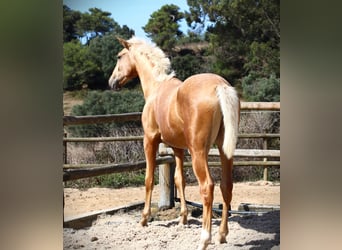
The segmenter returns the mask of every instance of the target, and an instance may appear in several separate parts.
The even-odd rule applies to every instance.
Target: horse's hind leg
[[[144,148],[146,160],[146,164],[145,185],[145,202],[144,209],[142,213],[142,218],[140,222],[141,226],[147,226],[147,222],[149,217],[151,213],[151,201],[152,193],[154,185],[154,172],[156,164],[155,162],[157,147],[158,147],[158,143],[153,140],[152,140],[145,136],[144,139]]]
[[[219,145],[219,149],[222,166],[222,174],[220,186],[221,191],[223,199],[223,203],[222,218],[219,230],[217,239],[218,243],[226,243],[226,235],[227,237],[229,231],[228,226],[228,211],[229,207],[232,197],[232,191],[233,187],[232,176],[233,162],[233,158],[229,159],[227,157],[222,150],[222,149]]]
[[[183,170],[184,151],[183,149],[179,149],[173,148],[174,152],[176,161],[176,167],[175,176],[174,178],[177,189],[180,196],[181,208],[180,219],[179,224],[183,224],[183,225],[187,224],[187,214],[188,212],[185,200],[185,195],[184,191],[185,187],[185,180]]]
[[[198,150],[190,149],[192,159],[193,167],[194,172],[199,183],[201,197],[203,205],[202,233],[201,234],[200,244],[198,249],[206,249],[208,245],[211,241],[211,232],[212,210],[214,185],[214,183],[210,174],[208,166],[207,159],[208,149],[202,149]]]

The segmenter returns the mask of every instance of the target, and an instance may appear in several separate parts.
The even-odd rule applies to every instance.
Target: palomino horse
[[[159,143],[163,142],[173,148],[176,161],[175,181],[181,200],[181,213],[180,224],[187,224],[187,209],[184,194],[185,183],[183,172],[183,165],[184,149],[188,148],[192,158],[193,169],[199,183],[201,197],[203,204],[203,215],[202,230],[199,249],[205,249],[211,241],[211,226],[214,183],[210,174],[207,161],[209,149],[213,143],[217,144],[222,164],[222,178],[220,186],[223,198],[223,209],[222,218],[217,239],[219,243],[225,243],[228,232],[228,210],[232,197],[232,190],[233,186],[232,179],[233,155],[237,139],[239,119],[240,103],[236,92],[224,78],[214,74],[199,74],[190,77],[183,82],[174,77],[174,73],[170,71],[170,61],[158,47],[136,38],[125,40],[118,38],[124,48],[118,55],[117,63],[109,80],[110,87],[114,89],[120,89],[127,81],[138,76],[141,82],[145,100],[145,104],[142,115],[142,121],[144,132],[144,146],[146,161],[146,171],[145,184],[146,192],[144,209],[142,213],[141,225],[146,226],[150,212],[151,198],[154,180],[155,160]]]

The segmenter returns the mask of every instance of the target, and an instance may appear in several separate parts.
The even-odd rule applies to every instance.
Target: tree
[[[191,12],[186,14],[186,21],[193,26],[197,24],[203,25],[208,20],[213,23],[208,29],[207,38],[210,42],[211,46],[211,52],[214,56],[213,67],[214,72],[223,76],[234,84],[241,83],[241,79],[251,73],[255,74],[259,77],[269,77],[272,73],[279,79],[279,50],[280,36],[279,27],[280,21],[279,0],[233,0],[229,1],[225,0],[212,1],[206,0],[187,0]]]
[[[177,76],[180,80],[184,80],[192,75],[199,73],[204,72],[202,65],[204,64],[204,62],[203,58],[192,53],[186,53],[188,54],[174,56],[172,59],[172,67],[175,71]]]
[[[149,37],[164,51],[168,53],[172,53],[172,48],[176,45],[177,39],[181,37],[183,33],[179,30],[179,26],[178,22],[185,17],[183,13],[179,11],[179,7],[173,4],[169,4],[171,5],[166,5],[162,6],[159,10],[152,13],[148,22],[143,28],[147,35]]]
[[[97,64],[101,69],[103,71],[103,75],[106,80],[106,84],[112,72],[117,60],[117,56],[118,52],[122,49],[122,45],[118,41],[116,37],[117,36],[127,39],[131,38],[134,33],[133,29],[129,29],[125,24],[123,27],[117,26],[110,32],[101,37],[97,37],[91,40],[89,44],[89,51],[91,60]]]
[[[82,14],[78,11],[71,10],[68,6],[64,5],[63,6],[63,41],[65,42],[69,42],[73,40],[78,38],[78,36],[76,28],[76,24],[79,19],[80,21],[81,15]]]
[[[64,52],[63,61],[63,77],[64,89],[68,90],[79,89],[85,86],[92,88],[94,84],[95,86],[103,78],[103,74],[98,66],[91,60],[88,47],[84,46],[78,40],[74,40],[63,44],[63,54]]]
[[[64,90],[71,90],[78,89],[85,87],[92,89],[104,89],[108,87],[108,79],[116,63],[116,55],[122,48],[115,36],[118,36],[129,39],[135,32],[124,24],[121,28],[117,22],[109,17],[111,13],[102,11],[96,8],[89,9],[90,13],[82,13],[74,11],[64,5],[63,7],[64,21],[63,25],[64,29],[64,42],[63,46],[64,50],[63,77]],[[87,43],[83,44],[79,38],[87,37]]]
[[[87,39],[87,44],[92,39],[99,36],[103,36],[104,34],[113,30],[114,28],[120,26],[111,18],[110,17],[111,13],[110,12],[102,11],[101,9],[95,8],[90,8],[88,14],[87,12],[82,14],[80,19],[76,22],[76,26],[78,35]]]

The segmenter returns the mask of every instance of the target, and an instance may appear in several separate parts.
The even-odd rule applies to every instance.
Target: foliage
[[[145,183],[145,171],[138,171],[136,172],[129,172],[113,174],[106,175],[97,177],[97,180],[100,185],[100,186],[105,187],[115,188],[119,188],[131,186],[143,186]],[[159,178],[155,178],[156,182]]]
[[[184,55],[178,55],[172,58],[172,67],[175,71],[178,79],[183,80],[183,81],[190,76],[199,73],[203,72],[202,67],[203,63],[203,59],[201,56],[197,56],[193,54],[186,54]]]
[[[133,112],[141,112],[144,105],[144,101],[143,94],[138,90],[122,90],[121,92],[105,91],[102,92],[98,91],[90,91],[85,99],[83,104],[74,106],[72,110],[71,114],[77,116],[95,115],[108,114],[115,114]],[[81,137],[94,136],[109,136],[112,130],[123,125],[124,124],[117,123],[113,124],[106,124],[84,125],[70,126],[69,129],[72,135]],[[137,122],[131,122],[127,124],[137,124]]]
[[[111,13],[102,10],[98,8],[90,8],[89,12],[82,13],[78,11],[74,11],[67,6],[63,5],[63,42],[69,42],[76,39],[80,39],[84,38],[88,44],[90,40],[96,37],[102,36],[107,33],[112,31],[120,27],[117,22],[110,18]]]
[[[179,12],[179,7],[173,4],[169,4],[171,5],[166,5],[162,6],[159,10],[152,13],[150,18],[147,24],[143,28],[147,35],[149,37],[163,50],[170,53],[172,49],[175,45],[177,41],[183,34],[179,29],[180,25],[179,27],[178,21],[184,17],[182,12]]]
[[[207,71],[219,74],[235,86],[242,90],[245,99],[254,100],[279,100],[279,79],[280,71],[279,66],[280,22],[279,1],[263,0],[259,1],[249,0],[233,0],[229,1],[223,0],[214,1],[202,0],[188,0],[189,11],[177,16],[173,13],[179,13],[179,7],[166,5],[152,14],[148,24],[143,28],[154,42],[171,56],[172,67],[176,72],[178,77],[183,80],[190,75]],[[209,48],[205,54],[196,54],[190,50],[186,53],[182,50],[176,54],[175,50],[176,46],[197,42],[205,41],[209,41]],[[187,36],[179,33],[178,18],[174,18],[170,23],[170,17],[178,16],[180,21],[183,17],[193,29],[189,31]],[[197,30],[203,31],[203,27],[209,27],[202,37]]]
[[[262,0],[258,1],[250,0],[219,0],[215,1],[201,0],[188,0],[189,12],[182,13],[177,5],[172,4],[164,5],[158,10],[152,13],[148,22],[143,28],[149,37],[163,50],[170,56],[172,66],[179,78],[183,80],[190,75],[203,72],[212,72],[221,75],[241,91],[245,100],[279,100],[279,87],[280,69],[279,65],[280,21],[279,0]],[[110,18],[110,13],[93,7],[86,13],[72,10],[64,4],[63,9],[64,68],[63,75],[65,90],[79,89],[83,86],[94,89],[103,89],[108,87],[107,82],[116,63],[116,54],[122,49],[115,36],[119,36],[128,39],[135,33],[125,25],[121,26]],[[181,32],[179,23],[184,17],[191,28],[186,35]],[[196,45],[206,43],[206,47],[199,53],[195,49]],[[135,87],[138,81],[134,81],[131,87]]]
[[[77,21],[79,21],[81,17],[81,13],[79,11],[75,11],[71,10],[68,6],[64,5],[63,6],[63,41],[65,42],[69,42],[78,38],[76,25]]]
[[[64,53],[63,60],[64,60],[63,67],[63,75],[64,89],[67,90],[81,89],[85,84],[90,87],[98,83],[103,77],[101,70],[90,58],[91,58],[88,48],[83,46],[78,40],[74,40],[63,44],[63,49]]]
[[[101,9],[95,8],[90,8],[89,11],[91,13],[83,13],[82,12],[81,17],[76,23],[76,29],[79,36],[82,37],[86,38],[87,42],[93,38],[104,35],[104,34],[109,32],[116,28],[120,26],[111,18],[110,17],[111,13],[110,12],[102,11]]]
[[[190,44],[199,43],[203,42],[204,38],[204,36],[200,34],[190,30],[189,29],[187,35],[184,35],[180,37],[177,41],[177,45],[185,45]]]
[[[122,28],[118,26],[115,31],[100,37],[96,37],[93,39],[91,41],[88,48],[89,50],[90,58],[94,63],[100,67],[106,85],[116,63],[117,58],[116,57],[119,51],[123,49],[121,45],[116,38],[118,35],[123,38],[129,38],[135,33],[125,25]]]
[[[64,90],[76,90],[85,87],[92,89],[105,89],[108,85],[108,80],[116,62],[116,55],[122,48],[115,36],[119,36],[125,38],[129,38],[135,33],[124,24],[121,28],[119,24],[109,17],[111,13],[103,11],[97,8],[90,8],[88,13],[82,13],[78,11],[73,11],[64,4],[63,9],[64,20],[63,18],[64,55],[63,72],[63,78]],[[81,43],[85,38],[86,44]]]
[[[210,53],[214,55],[215,59],[213,65],[213,69],[214,73],[220,74],[234,84],[240,83],[241,79],[252,71],[256,72],[261,76],[265,77],[273,74],[279,78],[279,47],[280,39],[279,24],[280,22],[279,1],[267,0],[253,1],[255,0],[233,0],[229,1],[223,0],[214,1],[202,0],[187,0],[190,12],[185,14],[188,24],[195,26],[196,24],[203,25],[208,20],[213,23],[208,29],[207,38],[210,41],[211,47]]]
[[[275,101],[278,102],[280,101],[280,79],[275,77],[273,74],[268,77],[257,78],[256,75],[252,73],[242,79],[243,96],[246,97],[246,101],[269,102]]]

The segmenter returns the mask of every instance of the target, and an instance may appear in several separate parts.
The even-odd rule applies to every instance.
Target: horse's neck
[[[153,68],[150,62],[143,58],[136,58],[136,63],[137,61],[136,67],[139,77],[142,87],[144,94],[145,100],[151,96],[156,90],[159,84],[157,79],[156,78],[153,74]]]

